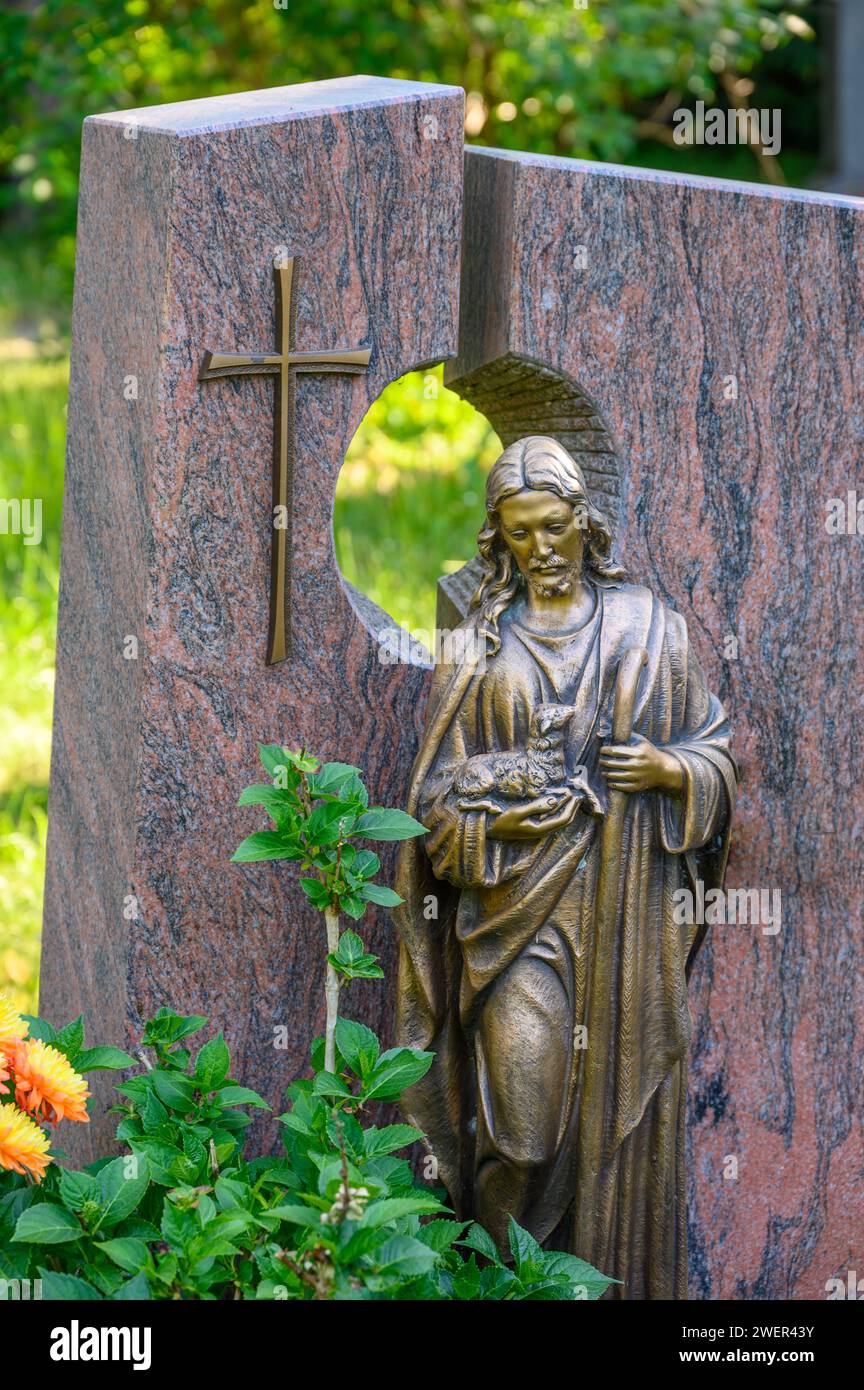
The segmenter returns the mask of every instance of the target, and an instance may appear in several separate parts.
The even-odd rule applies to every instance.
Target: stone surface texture
[[[597,500],[615,515],[619,550],[633,574],[683,613],[711,684],[730,709],[743,776],[727,886],[782,892],[782,928],[775,936],[749,925],[712,927],[693,973],[689,1145],[691,1295],[695,1298],[824,1298],[827,1279],[864,1266],[861,932],[862,538],[826,533],[826,504],[862,481],[861,202],[493,151],[466,154],[461,324],[457,327],[462,189],[461,92],[362,77],[90,119],[85,127],[65,509],[41,1009],[50,1016],[85,1011],[90,1041],[134,1040],[142,1016],[162,1003],[208,1013],[234,1049],[237,1074],[276,1104],[322,1021],[319,930],[285,866],[230,866],[233,847],[262,820],[234,803],[243,784],[257,779],[255,741],[283,740],[364,765],[376,801],[400,804],[423,718],[428,670],[378,664],[375,609],[341,583],[333,554],[331,508],[340,462],[369,403],[400,373],[460,352],[447,375],[506,438],[529,432],[557,433],[595,469]],[[266,667],[273,380],[196,381],[203,350],[272,350],[272,258],[278,247],[302,257],[297,347],[373,346],[366,376],[300,378],[294,529],[294,658]],[[362,990],[351,1011],[390,1036],[390,993]],[[393,980],[393,930],[382,914],[368,935]],[[442,612],[457,614],[469,589],[464,574],[442,592]],[[94,1153],[111,1127],[103,1118],[91,1125]],[[124,636],[139,637],[138,661],[123,659]],[[288,1027],[288,1051],[273,1048],[273,1027]],[[123,919],[127,894],[138,898],[138,920]],[[137,400],[123,398],[126,377],[137,377]]]
[[[864,380],[861,333],[864,203],[854,200],[472,148],[466,158],[460,357],[446,369],[449,383],[471,397],[500,431],[552,433],[572,446],[579,393],[594,404],[599,427],[609,430],[620,489],[619,551],[631,572],[683,615],[711,685],[730,710],[743,777],[726,887],[781,891],[782,925],[774,936],[751,924],[710,927],[690,984],[694,1028],[689,1089],[689,1229],[691,1298],[825,1299],[828,1279],[864,1268],[864,1208],[861,1091],[864,1002],[861,979],[862,858],[862,537],[826,532],[827,500],[864,490],[861,450]],[[569,415],[556,419],[551,400],[569,400]],[[457,602],[460,584],[454,575],[449,601]]]
[[[309,1038],[323,1027],[322,928],[285,865],[231,866],[229,858],[243,836],[267,825],[259,808],[237,809],[241,787],[261,778],[255,743],[279,741],[363,766],[375,803],[403,803],[428,676],[427,665],[380,665],[375,632],[387,619],[366,601],[353,601],[339,575],[333,551],[332,508],[337,476],[350,440],[372,401],[396,376],[456,352],[463,159],[461,90],[385,79],[353,78],[88,119],[84,132],[65,498],[41,1009],[59,1020],[84,1012],[90,1042],[134,1041],[144,1017],[161,1005],[207,1014],[232,1045],[235,1073],[280,1110],[284,1085],[307,1066]],[[277,667],[266,666],[274,381],[261,377],[198,383],[203,352],[274,350],[273,259],[280,254],[300,256],[297,349],[371,346],[371,364],[363,377],[302,376],[298,384],[293,533],[293,658]],[[351,1012],[390,1037],[391,995],[375,985],[355,989]],[[77,1159],[95,1156],[113,1130],[103,1079],[94,1123],[75,1135]],[[365,933],[392,980],[396,946],[387,913],[372,912]],[[288,1049],[274,1047],[274,1028],[288,1029]],[[137,660],[123,657],[128,636],[138,638]]]

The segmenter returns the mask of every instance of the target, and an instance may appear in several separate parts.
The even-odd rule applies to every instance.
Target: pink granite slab
[[[84,130],[69,418],[41,1009],[56,1020],[84,1011],[90,1041],[132,1043],[145,1016],[161,1005],[208,1014],[230,1041],[236,1074],[280,1109],[284,1086],[306,1066],[309,1038],[323,1026],[321,927],[285,865],[235,866],[228,860],[242,837],[266,824],[259,810],[236,807],[241,787],[260,778],[255,742],[281,741],[362,766],[376,802],[402,804],[429,675],[425,664],[381,665],[375,633],[387,618],[348,594],[333,557],[332,510],[337,476],[349,442],[372,401],[394,377],[456,352],[463,154],[461,89],[372,78],[353,78],[90,118]],[[371,347],[366,375],[299,378],[293,546],[293,658],[276,668],[265,665],[269,582],[273,381],[262,377],[198,383],[203,351],[274,350],[273,256],[300,255],[297,348]],[[382,985],[355,986],[349,1011],[390,1037],[391,997]],[[366,937],[393,981],[396,945],[387,913],[370,913]],[[114,1121],[100,1113],[88,1131],[74,1134],[76,1159],[100,1152]],[[123,658],[127,634],[139,639],[138,660]],[[287,1049],[274,1047],[274,1029],[288,1029]],[[137,920],[125,920],[129,894],[137,898]]]
[[[727,885],[782,891],[782,926],[775,936],[745,924],[711,928],[690,988],[694,1023],[689,1102],[690,1267],[693,1298],[825,1298],[828,1279],[864,1267],[864,1201],[861,1090],[864,1007],[861,979],[864,569],[861,536],[826,533],[826,502],[854,488],[864,497],[862,307],[864,201],[492,151],[467,151],[460,357],[446,369],[450,384],[474,400],[506,439],[532,431],[557,434],[595,463],[600,501],[618,521],[619,548],[633,575],[682,612],[711,684],[730,709],[743,776]],[[729,376],[737,377],[738,398],[727,400]],[[726,656],[728,637],[738,639],[737,659]]]

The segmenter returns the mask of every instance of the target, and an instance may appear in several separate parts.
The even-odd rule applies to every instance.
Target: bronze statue
[[[681,887],[722,885],[737,781],[726,714],[707,686],[682,618],[644,588],[631,584],[613,555],[610,527],[590,498],[581,469],[557,440],[532,435],[505,448],[487,479],[487,521],[477,540],[485,571],[464,628],[466,658],[436,667],[425,736],[413,770],[409,810],[430,829],[427,838],[405,843],[400,861],[398,1040],[437,1053],[429,1074],[406,1094],[405,1113],[426,1134],[457,1213],[479,1220],[505,1250],[508,1214],[549,1247],[573,1252],[621,1282],[613,1295],[634,1299],[686,1298],[687,1278],[684,1173],[685,1058],[691,1029],[686,987],[699,929],[678,923],[672,894]]]

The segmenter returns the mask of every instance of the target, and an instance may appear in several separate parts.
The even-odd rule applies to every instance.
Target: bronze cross
[[[206,353],[199,375],[201,381],[236,375],[271,374],[276,375],[274,409],[275,413],[274,438],[271,581],[267,664],[277,664],[291,653],[291,576],[290,557],[293,476],[295,457],[296,376],[298,372],[332,372],[355,374],[365,370],[370,360],[370,349],[297,352],[294,347],[297,303],[298,257],[291,257],[275,269],[275,294],[277,351],[272,353]]]

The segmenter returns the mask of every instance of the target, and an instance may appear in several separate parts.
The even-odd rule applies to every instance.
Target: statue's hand
[[[656,746],[641,735],[634,735],[634,742],[628,745],[604,745],[600,751],[600,767],[610,789],[630,793],[655,789],[671,794],[680,793],[684,788],[684,771],[678,760],[663,748]]]
[[[542,838],[569,824],[580,804],[579,799],[571,794],[558,792],[548,794],[534,800],[510,807],[494,818],[489,825],[490,838],[511,841],[529,841]]]

